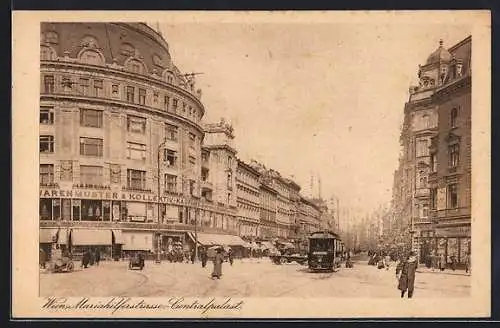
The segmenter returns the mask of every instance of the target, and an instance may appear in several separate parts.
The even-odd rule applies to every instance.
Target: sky
[[[443,25],[414,23],[409,20],[409,24],[289,23],[161,23],[160,28],[169,45],[171,56],[176,66],[184,73],[201,72],[196,78],[196,87],[202,89],[202,102],[206,108],[205,122],[219,121],[222,116],[233,125],[235,132],[235,145],[240,159],[247,161],[255,159],[298,182],[306,196],[311,194],[311,179],[315,197],[319,194],[318,180],[321,179],[321,196],[326,199],[337,196],[342,206],[352,208],[361,213],[368,212],[390,201],[392,193],[393,173],[398,164],[400,130],[402,125],[404,104],[408,99],[409,86],[417,83],[418,64],[424,64],[430,53],[437,49],[439,40],[443,39],[445,47],[450,47],[471,34],[471,27],[466,25]]]

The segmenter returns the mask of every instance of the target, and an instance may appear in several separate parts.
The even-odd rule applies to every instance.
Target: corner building
[[[46,249],[54,239],[60,244],[71,245],[77,253],[87,247],[100,246],[104,252],[117,254],[126,251],[166,249],[173,241],[192,242],[192,231],[201,232],[223,232],[227,217],[235,217],[235,210],[211,200],[209,184],[203,181],[202,168],[205,162],[202,153],[204,130],[201,123],[205,110],[201,100],[201,91],[195,89],[194,76],[182,74],[172,61],[166,41],[154,30],[142,23],[41,23],[40,55],[40,246]],[[235,208],[237,202],[231,197],[231,203]]]

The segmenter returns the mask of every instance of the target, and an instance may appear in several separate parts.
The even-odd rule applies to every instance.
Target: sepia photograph
[[[51,317],[309,317],[488,316],[490,304],[489,172],[490,168],[490,17],[488,11],[396,12],[326,12],[212,13],[204,12],[92,13],[41,13],[19,12],[13,14],[13,143],[14,161],[13,186],[13,308],[22,316]]]

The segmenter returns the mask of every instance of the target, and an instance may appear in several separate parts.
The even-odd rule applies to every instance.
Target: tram
[[[337,261],[339,258],[342,242],[340,239],[338,234],[330,231],[318,231],[313,233],[309,237],[308,262],[308,266],[311,271],[328,271],[333,272]]]

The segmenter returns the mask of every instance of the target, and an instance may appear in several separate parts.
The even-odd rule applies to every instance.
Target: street
[[[296,264],[274,265],[268,258],[258,259],[235,260],[234,265],[223,263],[223,277],[219,280],[211,280],[210,275],[213,265],[210,261],[206,268],[202,268],[200,263],[175,263],[163,262],[159,264],[147,260],[144,270],[128,270],[128,261],[112,262],[101,262],[99,266],[92,266],[86,269],[81,269],[78,262],[73,273],[52,273],[40,271],[40,296],[95,297],[118,296],[143,297],[170,297],[174,296],[193,297],[309,297],[313,298],[330,297],[395,298],[399,297],[394,265],[388,270],[368,266],[366,261],[357,261],[352,269],[342,268],[333,273],[309,273],[307,267]],[[470,277],[460,272],[450,273],[421,271],[416,274],[414,298],[445,298],[468,297],[470,293]]]

